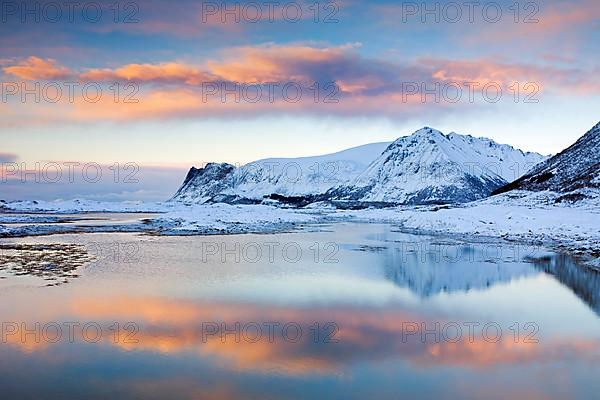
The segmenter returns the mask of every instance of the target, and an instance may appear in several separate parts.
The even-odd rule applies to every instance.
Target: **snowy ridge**
[[[369,163],[387,147],[390,143],[384,142],[364,145],[335,153],[312,157],[290,158],[272,158],[255,161],[238,168],[230,164],[220,164],[210,163],[199,169],[192,167],[182,185],[173,198],[173,200],[189,203],[223,202],[228,203],[246,203],[259,202],[266,196],[277,194],[285,196],[304,196],[323,193],[332,187],[352,180],[365,170]]]
[[[559,193],[572,193],[564,198],[574,200],[580,200],[587,197],[597,197],[600,191],[600,122],[571,146],[555,156],[538,165],[523,177],[497,190],[495,194],[505,193],[514,190],[543,191],[551,191]]]
[[[337,153],[320,156],[296,158],[271,158],[250,163],[238,169],[234,175],[234,180],[237,194],[246,198],[260,199],[266,194],[276,193],[287,196],[297,196],[323,193],[332,187],[356,178],[361,172],[365,170],[373,158],[382,152],[389,143],[384,143],[369,144],[345,150]]]
[[[387,202],[407,204],[446,203],[461,203],[487,197],[490,193],[526,171],[544,159],[542,155],[535,153],[525,153],[507,145],[501,145],[487,138],[478,138],[451,133],[446,135],[435,129],[425,127],[406,137],[402,137],[394,142],[359,176],[352,183],[337,187],[329,191],[325,196],[332,199],[371,202]]]

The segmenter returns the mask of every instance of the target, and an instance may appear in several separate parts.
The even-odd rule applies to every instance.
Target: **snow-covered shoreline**
[[[232,205],[221,203],[206,205],[186,205],[174,202],[143,204],[94,202],[90,201],[46,202],[21,201],[6,203],[0,211],[0,237],[17,237],[72,233],[117,232],[136,232],[163,235],[198,235],[260,233],[275,233],[294,229],[297,225],[319,222],[323,215],[321,211],[281,208],[268,205]],[[88,223],[87,214],[104,214],[150,214],[140,216],[138,221],[124,223],[116,220],[112,223],[94,224]]]
[[[157,213],[138,224],[90,226],[77,227],[77,220],[74,225],[52,224],[54,220],[24,216],[21,221],[12,214],[0,214],[0,236],[5,237],[45,235],[56,233],[81,232],[142,232],[163,235],[195,235],[261,233],[275,233],[293,230],[303,226],[321,223],[349,222],[390,223],[405,231],[446,236],[458,236],[475,240],[501,240],[543,245],[574,255],[593,267],[600,269],[600,204],[597,197],[575,203],[556,203],[559,194],[548,192],[521,192],[517,191],[470,203],[450,206],[428,206],[354,210],[336,210],[330,207],[314,207],[302,209],[276,207],[268,205],[234,205],[220,204],[188,206],[175,203],[136,204],[81,202],[54,202],[50,203],[28,202],[5,203],[3,211],[12,213],[79,214],[94,212],[133,213],[148,212]],[[11,227],[14,222],[22,222],[23,226]]]
[[[147,221],[148,225],[153,227],[159,234],[168,235],[198,235],[221,234],[261,233],[275,233],[290,230],[301,224],[317,223],[323,220],[323,213],[313,210],[282,208],[266,205],[230,205],[222,203],[210,205],[184,206],[172,210]]]
[[[600,206],[597,198],[572,204],[568,203],[555,203],[560,194],[548,192],[511,192],[511,193],[457,206],[441,206],[417,207],[406,209],[395,209],[365,210],[348,213],[358,219],[370,222],[384,222],[398,224],[401,230],[423,233],[478,239],[498,239],[522,243],[543,245],[573,255],[593,267],[600,270]]]

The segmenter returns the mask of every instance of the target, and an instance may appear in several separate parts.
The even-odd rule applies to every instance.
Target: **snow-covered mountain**
[[[188,203],[222,202],[229,203],[257,203],[268,197],[303,199],[305,203],[316,200],[334,201],[347,200],[362,202],[404,203],[409,204],[464,202],[486,197],[494,190],[515,179],[545,158],[538,153],[526,153],[507,145],[502,145],[486,138],[477,138],[452,133],[445,135],[434,129],[426,127],[406,137],[402,137],[391,143],[374,143],[322,156],[295,158],[275,158],[256,161],[237,168],[230,164],[209,163],[203,168],[190,170],[183,184],[172,199]]]
[[[238,168],[230,164],[220,164],[210,163],[199,169],[192,167],[182,185],[172,200],[195,203],[216,202],[234,203],[260,201],[266,196],[277,194],[283,196],[305,196],[325,193],[330,188],[354,180],[390,143],[385,142],[369,144],[326,155],[296,158],[273,158],[255,161]]]
[[[387,202],[409,204],[448,203],[460,203],[484,198],[496,189],[519,176],[544,159],[542,155],[535,153],[525,153],[508,145],[502,145],[486,138],[478,138],[451,133],[446,135],[435,129],[425,127],[406,137],[401,137],[388,146],[382,154],[360,175],[350,183],[336,187],[327,192],[325,197],[332,200],[349,200],[365,202]]]
[[[538,165],[525,175],[513,182],[497,190],[493,194],[498,194],[514,190],[541,191],[551,191],[561,193],[573,193],[566,198],[574,200],[582,199],[593,191],[599,192],[600,188],[600,122],[571,146],[555,156]]]

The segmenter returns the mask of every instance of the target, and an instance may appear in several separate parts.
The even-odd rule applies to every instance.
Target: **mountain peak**
[[[542,160],[543,156],[536,154],[526,155],[522,152],[511,147],[499,145],[490,139],[454,134],[448,136],[433,128],[426,126],[407,136],[401,137],[386,149],[354,182],[332,189],[328,194],[333,198],[339,200],[354,200],[370,202],[389,202],[411,204],[443,203],[472,201],[488,196],[492,191],[514,179],[516,173],[527,171],[529,164],[533,165]]]
[[[424,136],[428,137],[435,136],[440,136],[445,137],[445,135],[440,131],[434,128],[433,128],[426,126],[414,132],[411,136]]]
[[[448,139],[441,131],[430,127],[426,126],[409,135],[400,137],[393,142],[388,146],[388,150],[394,149],[400,147],[404,147],[407,143],[411,143],[414,145],[418,145],[422,143],[428,143],[435,144],[439,143],[439,139]]]

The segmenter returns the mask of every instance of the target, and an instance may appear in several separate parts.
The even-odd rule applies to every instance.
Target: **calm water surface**
[[[151,398],[229,399],[328,398],[335,399],[386,398],[597,398],[600,387],[600,277],[563,256],[535,247],[476,243],[399,233],[390,225],[336,224],[288,234],[199,237],[160,237],[132,234],[84,234],[1,240],[0,291],[0,318],[3,323],[0,347],[0,384],[3,398]],[[77,245],[72,247],[10,248],[15,244]]]

